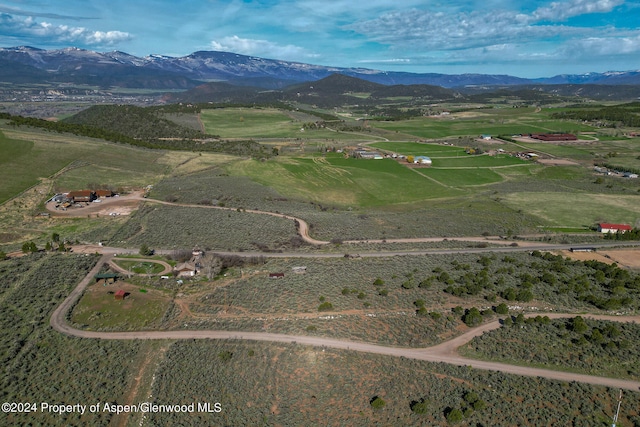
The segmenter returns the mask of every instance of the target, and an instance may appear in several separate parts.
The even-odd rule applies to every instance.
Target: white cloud
[[[428,51],[467,49],[478,47],[487,47],[509,43],[520,43],[527,44],[554,39],[558,41],[593,36],[597,37],[607,29],[595,27],[559,25],[555,22],[578,16],[595,13],[606,13],[623,4],[625,0],[571,0],[562,2],[554,2],[539,8],[528,14],[514,10],[481,8],[470,12],[458,11],[445,13],[437,10],[420,9],[402,10],[384,13],[373,19],[358,21],[343,27],[397,50]]]
[[[51,43],[51,41],[69,43],[80,43],[93,46],[111,46],[121,42],[129,40],[133,37],[128,33],[119,31],[95,31],[82,27],[72,27],[65,25],[57,25],[47,22],[38,22],[31,17],[23,18],[16,18],[7,14],[0,14],[0,34],[11,34],[12,36],[29,37],[38,39],[42,42]]]
[[[636,31],[632,33],[620,36],[602,37],[591,37],[573,40],[569,42],[558,51],[558,56],[571,57],[605,57],[617,55],[636,55],[640,54],[640,31]]]
[[[528,25],[524,15],[509,11],[493,12],[477,12],[450,14],[439,12],[413,10],[383,14],[377,19],[354,24],[345,27],[365,35],[378,42],[406,49],[409,45],[416,49],[443,50],[468,48],[554,37],[579,33],[586,30],[562,26],[550,26]]]
[[[233,36],[211,41],[211,47],[215,50],[226,51],[248,55],[281,59],[293,59],[303,57],[312,58],[318,55],[308,52],[303,48],[292,44],[282,45],[266,40],[242,38],[235,35]]]
[[[367,59],[359,60],[358,63],[367,64],[365,63],[369,63],[376,64],[374,63],[389,64],[408,64],[412,62],[411,59],[405,58],[393,58],[389,59]]]
[[[566,2],[553,2],[548,6],[539,8],[532,13],[532,18],[537,20],[556,21],[562,21],[572,17],[594,13],[605,13],[610,12],[614,8],[623,4],[625,0],[599,0],[595,1],[589,0],[573,0]]]

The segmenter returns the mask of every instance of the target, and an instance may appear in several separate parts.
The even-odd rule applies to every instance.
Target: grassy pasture
[[[532,151],[546,153],[553,156],[567,158],[575,160],[589,160],[593,158],[593,154],[590,153],[594,150],[592,146],[583,146],[561,145],[547,143],[541,142],[542,143],[530,142],[517,142],[518,146],[524,147]]]
[[[8,148],[14,152],[18,150],[22,155],[5,160],[0,175],[3,185],[0,189],[0,200],[4,201],[45,178],[67,168],[64,172],[57,177],[61,186],[71,186],[68,190],[86,186],[88,182],[108,184],[135,184],[141,175],[151,179],[156,179],[167,171],[166,166],[157,163],[158,159],[164,156],[165,152],[144,150],[69,135],[48,133],[36,131],[16,131],[4,130],[4,134],[0,138],[2,149]],[[133,183],[127,181],[133,179]]]
[[[413,142],[378,142],[369,145],[372,147],[405,155],[425,155],[431,157],[432,159],[444,157],[459,156],[467,156],[467,155],[462,147],[444,145],[440,144],[419,143]]]
[[[464,157],[433,159],[433,167],[450,168],[468,167],[471,168],[486,168],[510,166],[527,166],[531,165],[531,162],[507,155],[490,156],[486,155],[472,156],[465,154]]]
[[[422,169],[420,172],[429,177],[445,185],[453,187],[458,187],[490,184],[503,181],[503,177],[491,169],[485,168],[442,169],[434,168],[427,169]]]
[[[505,134],[521,134],[547,132],[577,132],[594,130],[590,126],[564,121],[548,119],[544,114],[538,117],[525,114],[515,117],[510,114],[502,116],[495,114],[491,118],[483,117],[473,117],[469,118],[450,116],[446,118],[437,118],[427,117],[391,122],[371,122],[372,126],[390,131],[413,135],[424,138],[439,138],[455,136],[478,136],[482,134],[490,134],[494,135]]]
[[[223,109],[206,109],[201,112],[201,119],[207,133],[218,135],[223,138],[290,138],[313,139],[345,139],[349,140],[362,139],[362,136],[343,132],[335,132],[327,129],[311,130],[301,130],[304,123],[280,110],[271,108],[225,108]]]
[[[137,261],[123,260],[119,259],[113,261],[121,267],[130,271],[136,274],[158,274],[164,270],[163,265],[152,261]]]
[[[143,328],[157,327],[159,322],[169,303],[168,299],[159,291],[140,288],[124,283],[120,283],[104,286],[99,283],[88,288],[82,298],[73,310],[71,317],[72,322],[94,330],[137,330]],[[128,294],[124,300],[115,300],[114,293],[120,289],[125,290]]]
[[[201,118],[207,133],[219,135],[224,138],[274,137],[289,137],[294,135],[299,136],[301,125],[282,112],[276,109],[224,108],[226,109],[209,109],[201,111]]]
[[[410,203],[428,199],[460,195],[461,191],[442,186],[414,172],[393,160],[377,160],[345,159],[339,156],[328,156],[324,158],[295,158],[277,159],[266,162],[259,162],[251,160],[236,163],[228,167],[230,174],[248,176],[262,184],[273,188],[280,194],[291,197],[299,197],[319,202],[339,205],[380,206]]]
[[[520,209],[530,215],[538,217],[545,223],[550,225],[575,227],[590,226],[598,222],[607,222],[635,224],[640,220],[640,205],[638,196],[632,195],[602,194],[583,193],[519,192],[506,195],[503,202],[515,209]]]

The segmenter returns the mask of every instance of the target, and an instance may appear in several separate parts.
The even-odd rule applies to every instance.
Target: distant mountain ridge
[[[471,86],[507,86],[553,84],[640,85],[640,70],[634,71],[562,75],[539,79],[527,79],[505,75],[469,74],[454,75],[431,73],[390,72],[361,68],[342,68],[268,59],[226,52],[200,51],[181,57],[150,55],[143,58],[117,51],[103,53],[75,48],[46,50],[25,46],[0,49],[0,80],[11,83],[40,83],[44,80],[57,83],[89,84],[104,87],[118,87],[160,89],[189,89],[208,81],[222,81],[237,85],[276,89],[297,83],[320,80],[334,74],[341,74],[384,85],[428,85],[452,88]]]

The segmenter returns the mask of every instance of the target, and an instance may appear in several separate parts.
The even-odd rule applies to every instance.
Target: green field
[[[283,196],[296,197],[331,204],[366,207],[397,205],[437,198],[457,196],[463,194],[460,190],[447,187],[432,181],[391,159],[379,160],[345,159],[339,156],[308,158],[280,158],[264,162],[250,160],[239,162],[229,166],[228,170],[232,175],[248,176],[257,182],[273,188]]]
[[[503,177],[491,169],[485,168],[442,169],[430,168],[420,170],[421,173],[445,185],[453,187],[459,187],[490,184],[503,181]]]
[[[515,193],[506,195],[504,201],[508,205],[515,209],[520,209],[539,218],[547,225],[576,227],[591,226],[598,222],[625,223],[635,225],[640,219],[640,208],[639,197],[635,195],[572,193],[530,192],[532,193]]]
[[[226,108],[222,109],[206,109],[201,112],[201,120],[207,133],[217,135],[223,138],[291,138],[327,140],[342,139],[350,140],[357,139],[363,139],[362,135],[355,135],[344,132],[336,132],[326,129],[302,129],[304,123],[283,111],[275,108]]]
[[[0,203],[26,189],[57,173],[56,186],[61,190],[70,190],[86,188],[90,184],[98,184],[115,186],[122,185],[134,185],[155,180],[167,171],[167,167],[159,162],[165,153],[161,151],[151,152],[123,145],[119,145],[68,135],[5,130],[0,136],[0,149],[8,151],[11,155],[3,158],[0,177],[3,184],[0,188]]]
[[[433,159],[442,157],[463,156],[467,156],[463,148],[461,147],[439,144],[408,142],[392,142],[378,142],[369,145],[372,147],[404,155],[423,155],[428,156]]]
[[[483,112],[466,115],[462,114],[457,115],[453,114],[444,118],[425,117],[406,120],[383,122],[372,122],[372,126],[389,131],[418,136],[422,138],[439,138],[457,136],[478,136],[483,134],[500,135],[506,135],[548,132],[569,132],[574,133],[582,131],[593,131],[592,127],[586,125],[565,121],[548,119],[548,114],[544,112],[536,114],[529,109],[515,110],[521,114],[516,115],[513,109],[488,114]]]
[[[71,322],[84,328],[94,330],[137,330],[159,326],[163,313],[168,309],[169,301],[160,291],[134,287],[130,285],[117,282],[106,286],[97,284],[88,288],[74,309],[71,315]],[[127,293],[124,300],[115,300],[114,293],[120,289],[124,289]]]
[[[128,270],[136,274],[158,274],[164,270],[164,265],[151,261],[125,260],[115,260],[116,264],[123,268]]]

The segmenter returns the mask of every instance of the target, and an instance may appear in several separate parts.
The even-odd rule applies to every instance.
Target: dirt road
[[[347,341],[321,337],[303,336],[256,332],[201,330],[118,332],[99,332],[80,330],[71,327],[66,321],[66,316],[103,264],[111,261],[112,255],[103,255],[96,265],[54,312],[50,320],[50,325],[56,330],[64,334],[81,338],[120,340],[145,339],[236,339],[290,343],[357,351],[397,357],[402,357],[433,362],[440,362],[518,375],[547,378],[554,380],[579,382],[638,391],[640,390],[640,382],[527,367],[464,358],[457,353],[457,348],[484,332],[501,327],[498,321],[487,323],[451,340],[433,347],[419,349],[415,348],[390,347],[368,343]],[[640,322],[640,316],[627,317],[583,315],[588,317],[626,322]],[[552,318],[573,317],[574,314],[551,313],[546,315]]]

